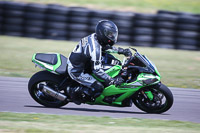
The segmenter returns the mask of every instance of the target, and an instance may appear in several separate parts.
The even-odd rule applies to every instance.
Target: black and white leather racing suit
[[[95,79],[94,77],[89,74],[91,72],[98,78],[105,81],[105,83],[109,83],[112,79],[107,73],[106,74],[102,68],[102,62],[101,64],[102,56],[102,46],[98,43],[95,32],[92,34],[82,39],[72,52],[69,57],[68,64],[68,72],[71,78],[81,84],[85,86],[90,88],[97,89],[102,88],[102,84]],[[112,50],[113,52],[117,52],[118,49],[117,48],[113,48]]]

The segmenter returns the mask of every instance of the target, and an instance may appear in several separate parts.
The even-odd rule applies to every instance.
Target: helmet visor
[[[105,29],[104,32],[104,34],[106,37],[114,42],[118,41],[117,40],[118,35],[118,31],[116,30],[111,30]]]

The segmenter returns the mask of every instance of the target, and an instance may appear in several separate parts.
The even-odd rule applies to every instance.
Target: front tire
[[[163,84],[162,84],[159,86],[150,88],[146,90],[147,89],[142,89],[135,93],[135,98],[134,96],[133,101],[136,106],[137,107],[143,111],[147,112],[148,113],[162,113],[167,111],[172,107],[173,103],[173,97],[172,93],[168,87]],[[145,95],[145,91],[151,91],[151,92],[153,95],[153,100],[151,100],[144,96]]]
[[[59,84],[63,79],[63,77],[52,73],[47,71],[42,71],[35,73],[30,79],[28,85],[28,90],[32,98],[37,102],[42,105],[46,107],[51,107],[58,108],[67,104],[69,102],[65,101],[61,101],[51,96],[45,94],[37,88],[38,84],[43,84],[48,86],[52,88],[56,91],[57,88]]]

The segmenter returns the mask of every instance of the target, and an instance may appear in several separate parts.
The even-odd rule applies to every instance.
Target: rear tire
[[[47,71],[42,71],[38,72],[31,77],[28,84],[28,89],[31,96],[35,101],[42,105],[46,107],[51,107],[58,108],[67,104],[69,102],[65,101],[61,101],[57,99],[45,94],[38,89],[37,86],[37,85],[41,83],[49,86],[55,90],[56,92],[56,87],[63,79],[63,77],[59,75],[57,75]]]
[[[149,90],[151,91],[154,96],[154,99],[151,101],[147,99],[145,99],[141,93],[141,91],[146,91],[142,89],[137,92],[136,91],[135,98],[134,96],[133,101],[136,106],[137,107],[143,111],[144,111],[148,113],[161,113],[165,112],[171,108],[173,104],[173,97],[172,93],[168,87],[162,84],[158,87],[150,88]],[[164,99],[164,104],[163,101],[163,97]]]

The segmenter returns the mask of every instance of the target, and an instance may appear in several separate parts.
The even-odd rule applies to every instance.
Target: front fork
[[[153,95],[151,91],[146,91],[142,90],[141,92],[142,94],[145,98],[146,99],[150,100],[151,102],[153,99]]]
[[[152,92],[150,90],[152,89],[150,89],[146,91],[142,90],[142,93],[147,100],[148,98],[151,102],[154,98],[154,96]],[[158,85],[152,86],[151,87],[155,88],[160,86],[160,83],[156,84]]]
[[[147,98],[151,100],[153,100],[154,97],[151,91],[145,91],[144,94],[144,96],[145,94]]]

